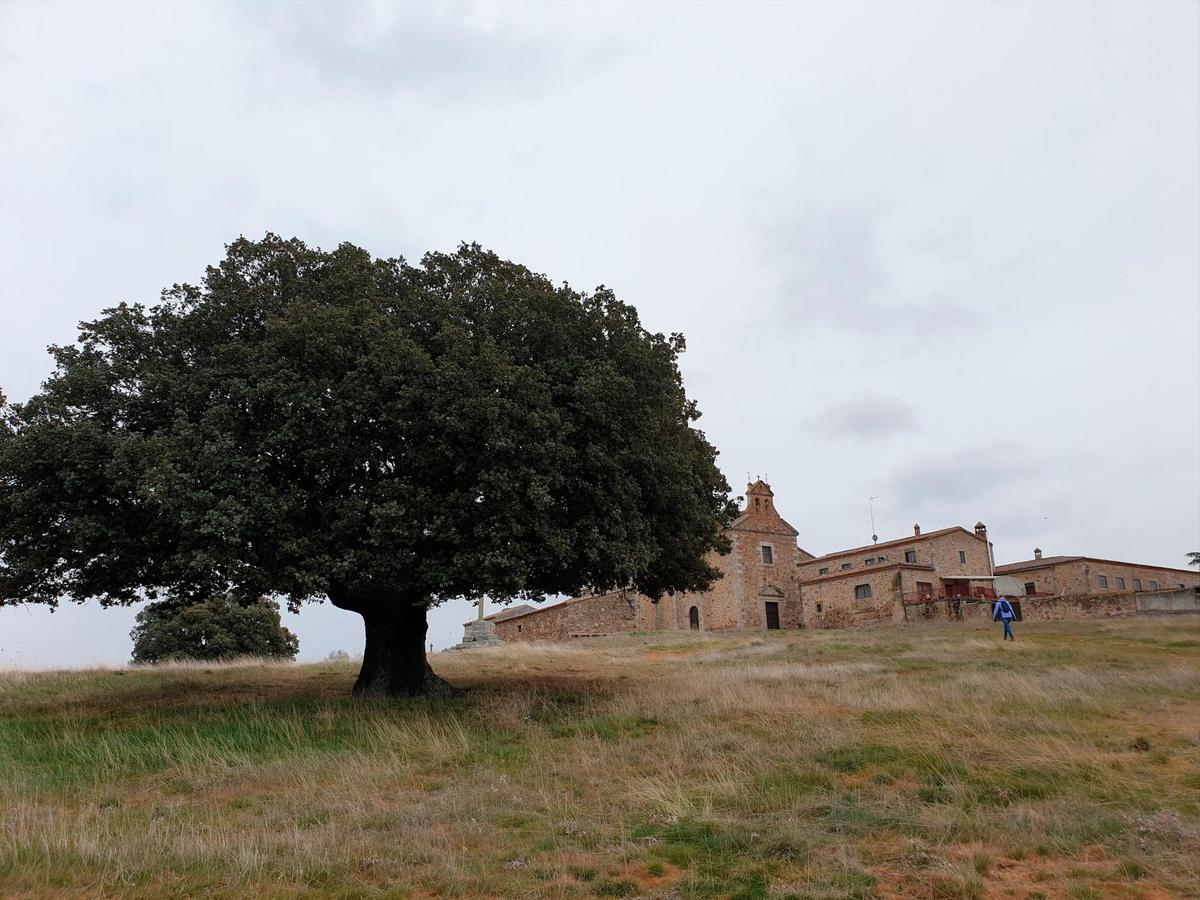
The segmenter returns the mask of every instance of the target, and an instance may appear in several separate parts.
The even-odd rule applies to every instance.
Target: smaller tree
[[[247,656],[293,659],[299,650],[298,637],[282,625],[278,606],[272,601],[264,598],[249,602],[241,602],[230,594],[200,602],[181,604],[166,601],[151,603],[138,613],[136,627],[131,633],[134,643],[132,661],[138,663],[150,663],[171,660],[221,660]]]
[[[1187,554],[1189,561],[1189,565],[1197,566],[1200,567],[1200,551],[1194,551]]]

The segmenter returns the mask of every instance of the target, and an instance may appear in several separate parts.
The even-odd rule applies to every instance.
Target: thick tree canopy
[[[132,661],[148,663],[172,660],[226,660],[245,656],[294,659],[300,645],[295,635],[283,626],[277,604],[267,599],[243,604],[229,595],[180,606],[166,601],[149,604],[138,613],[135,628],[131,634],[134,644]]]
[[[713,448],[692,424],[699,414],[685,394],[676,362],[684,340],[645,331],[635,311],[604,288],[582,294],[472,245],[424,258],[420,266],[376,258],[349,244],[328,253],[270,235],[262,241],[237,240],[199,286],[176,285],[153,308],[122,304],[82,327],[76,345],[51,348],[58,366],[37,396],[4,410],[0,437],[0,602],[58,603],[60,597],[119,605],[164,595],[178,604],[233,592],[245,596],[287,595],[291,604],[324,597],[366,619],[367,645],[357,691],[414,692],[438,687],[424,660],[425,610],[449,598],[540,599],[550,594],[628,586],[656,598],[669,591],[704,589],[716,575],[704,555],[726,548],[719,532],[735,512]]]

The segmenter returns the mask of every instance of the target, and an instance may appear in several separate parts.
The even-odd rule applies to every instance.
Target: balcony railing
[[[903,602],[908,605],[938,601],[955,600],[981,600],[994,601],[999,595],[992,587],[958,586],[951,585],[931,592],[927,591],[907,592],[903,594]],[[1049,597],[1055,595],[1045,592],[1035,592],[1022,595],[1015,595],[1010,598],[1017,601],[1028,598]]]

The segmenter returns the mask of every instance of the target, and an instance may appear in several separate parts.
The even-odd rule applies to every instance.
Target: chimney
[[[914,530],[914,536],[921,536],[921,529],[919,524],[914,524],[913,528]]]
[[[987,539],[987,529],[983,522],[977,522],[974,529],[976,536],[986,541]]]
[[[1034,558],[1039,560],[1043,558],[1043,554],[1041,548],[1035,548],[1034,553]]]

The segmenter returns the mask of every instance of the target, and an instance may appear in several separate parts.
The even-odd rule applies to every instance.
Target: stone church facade
[[[634,592],[618,591],[600,595],[585,595],[544,607],[515,607],[490,616],[495,623],[498,635],[505,641],[565,639],[635,631],[701,630],[705,631],[791,629],[804,624],[798,584],[798,565],[813,556],[797,546],[797,531],[779,515],[771,488],[760,479],[747,487],[745,508],[725,532],[732,545],[729,555],[711,555],[710,562],[723,574],[706,593],[666,595],[656,602]]]

